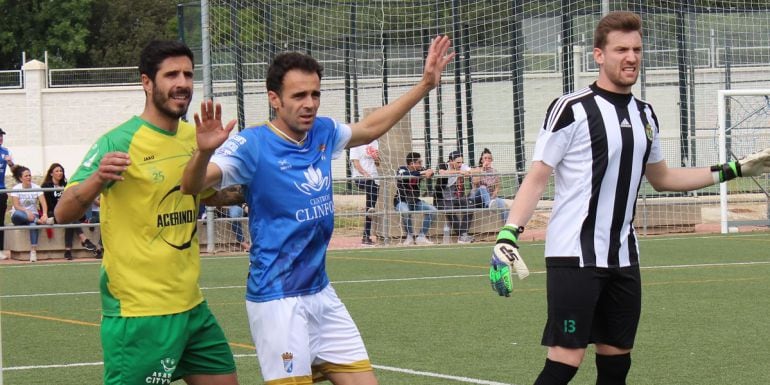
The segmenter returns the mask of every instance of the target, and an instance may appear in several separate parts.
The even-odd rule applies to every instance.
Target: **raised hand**
[[[196,127],[196,137],[199,151],[206,152],[211,152],[215,150],[228,139],[229,135],[236,123],[235,119],[231,120],[226,126],[223,126],[221,118],[222,111],[221,104],[215,103],[211,100],[206,100],[201,103],[201,109],[200,114],[196,112],[194,115],[194,119]]]
[[[455,52],[447,53],[451,45],[451,40],[445,35],[440,35],[433,39],[426,57],[422,82],[432,89],[434,88],[440,83],[441,75],[446,66],[451,60],[455,56]]]

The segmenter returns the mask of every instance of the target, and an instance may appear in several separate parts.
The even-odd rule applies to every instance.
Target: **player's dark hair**
[[[607,42],[607,37],[609,33],[615,31],[632,32],[636,31],[642,34],[642,24],[640,16],[632,12],[622,11],[613,11],[604,16],[599,22],[595,30],[594,37],[594,48],[604,49]]]
[[[291,70],[299,70],[303,72],[317,74],[320,80],[322,78],[323,66],[315,60],[312,56],[298,52],[284,52],[275,56],[268,69],[266,79],[266,83],[267,91],[272,91],[280,95],[282,84],[285,74]]]
[[[54,170],[58,167],[62,169],[62,176],[61,185],[64,186],[67,184],[66,174],[62,165],[58,163],[52,163],[49,167],[47,171],[42,184],[44,185],[49,184],[53,185],[53,178],[52,174]]]
[[[420,159],[421,157],[420,153],[416,152],[411,152],[406,155],[406,164],[408,165]]]
[[[139,69],[140,75],[146,75],[153,81],[155,81],[155,77],[159,69],[162,62],[169,57],[187,56],[194,65],[194,57],[192,51],[182,42],[174,40],[153,40],[147,44],[141,52],[140,57]]]
[[[25,166],[16,164],[11,168],[12,174],[15,180],[20,183],[22,182],[22,174],[26,171],[31,171]]]

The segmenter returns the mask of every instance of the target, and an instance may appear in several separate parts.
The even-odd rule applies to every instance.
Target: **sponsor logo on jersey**
[[[278,161],[279,169],[283,171],[284,170],[289,169],[292,167],[288,160],[284,159],[282,159]]]
[[[620,127],[623,128],[630,128],[632,127],[630,123],[624,118],[622,122],[620,123]]]
[[[306,180],[307,181],[300,184],[294,183],[299,191],[307,195],[313,195],[314,192],[317,193],[324,189],[328,190],[330,186],[330,180],[329,176],[324,176],[321,170],[316,168],[311,164],[304,173]]]
[[[181,211],[166,213],[159,213],[157,216],[157,227],[161,228],[162,227],[172,226],[180,224],[190,223],[196,221],[195,210],[185,210]]]
[[[310,201],[311,206],[303,209],[297,210],[295,214],[295,217],[298,222],[305,222],[305,221],[318,219],[326,216],[334,214],[334,204],[330,193],[316,198],[312,198]]]
[[[86,159],[82,164],[84,168],[90,168],[98,155],[97,146],[97,144],[93,144],[89,151],[93,152],[91,156],[86,158]]]
[[[236,135],[227,140],[225,143],[216,150],[216,154],[225,155],[231,155],[236,152],[237,149],[242,145],[246,143],[246,139],[240,135]]]
[[[167,192],[158,204],[155,210],[156,214],[156,227],[158,232],[156,237],[159,238],[171,247],[181,250],[187,249],[191,246],[197,230],[197,208],[195,196],[182,194],[180,190],[180,186],[177,185]]]

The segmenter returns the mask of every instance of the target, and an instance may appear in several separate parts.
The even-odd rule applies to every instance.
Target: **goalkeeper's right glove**
[[[517,238],[523,231],[523,227],[507,224],[500,230],[492,255],[490,265],[490,282],[493,289],[501,296],[510,296],[512,289],[512,268],[517,274],[519,279],[523,279],[529,275],[529,271],[518,251]]]

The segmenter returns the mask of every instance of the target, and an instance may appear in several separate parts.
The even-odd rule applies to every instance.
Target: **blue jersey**
[[[302,146],[292,143],[280,136],[267,124],[247,129],[232,137],[219,148],[211,160],[223,170],[220,188],[238,184],[246,186],[246,200],[249,206],[249,227],[252,243],[246,298],[254,302],[262,302],[283,298],[317,293],[329,284],[325,268],[326,250],[334,228],[334,207],[332,189],[331,160],[341,154],[351,137],[351,127],[329,118],[317,117]]]
[[[0,189],[6,189],[5,180],[5,176],[8,163],[5,158],[11,155],[11,153],[9,149],[5,147],[0,146]]]

